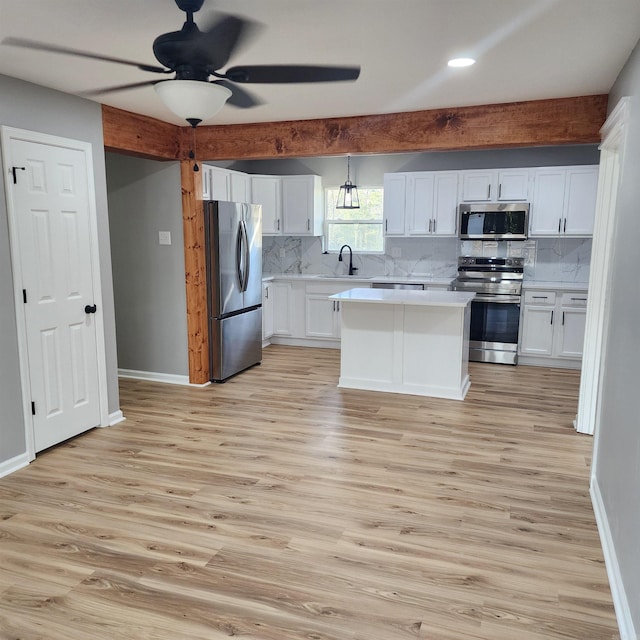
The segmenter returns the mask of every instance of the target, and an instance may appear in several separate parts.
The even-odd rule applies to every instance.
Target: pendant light
[[[350,181],[350,156],[347,156],[348,163],[347,168],[347,179],[344,184],[340,187],[336,207],[336,209],[360,209],[357,186]]]

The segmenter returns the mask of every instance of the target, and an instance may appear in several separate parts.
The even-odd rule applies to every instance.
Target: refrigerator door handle
[[[241,220],[241,229],[242,237],[244,248],[244,269],[243,274],[244,278],[243,280],[242,291],[245,292],[247,291],[249,281],[250,265],[250,250],[247,229],[245,220]]]
[[[236,237],[236,273],[238,284],[238,288],[240,292],[244,291],[243,257],[243,248],[242,225],[242,221],[239,221]]]

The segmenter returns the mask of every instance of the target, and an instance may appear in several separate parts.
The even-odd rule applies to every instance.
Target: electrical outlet
[[[171,232],[167,231],[160,231],[159,234],[159,244],[162,245],[171,245]]]
[[[402,256],[402,251],[400,247],[392,247],[391,250],[391,257],[394,258],[401,258]]]
[[[284,248],[280,248],[279,253],[280,258],[286,258],[286,251]]]

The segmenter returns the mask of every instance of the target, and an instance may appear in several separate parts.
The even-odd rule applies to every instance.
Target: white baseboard
[[[172,384],[199,387],[205,387],[211,384],[209,381],[203,384],[191,384],[189,381],[189,377],[185,375],[171,374],[136,370],[122,369],[118,369],[118,375],[119,377]]]
[[[595,475],[591,483],[590,492],[607,570],[621,640],[638,640],[631,615],[629,604],[624,587],[605,507]]]
[[[29,457],[27,452],[19,455],[0,463],[0,478],[4,476],[8,475],[24,467],[28,466],[29,462]]]
[[[318,348],[340,349],[341,345],[340,340],[308,339],[310,338],[294,338],[283,336],[275,336],[275,335],[270,338],[270,343],[277,345],[296,346]]]
[[[126,420],[121,410],[118,410],[109,414],[108,419],[108,426],[113,426],[125,420]]]

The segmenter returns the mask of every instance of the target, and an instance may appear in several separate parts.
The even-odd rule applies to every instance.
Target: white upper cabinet
[[[530,169],[518,169],[480,170],[469,170],[460,172],[462,176],[462,202],[517,201],[527,201],[529,196],[529,185]]]
[[[263,235],[278,235],[282,234],[281,208],[281,181],[279,176],[250,175],[251,195],[251,202],[262,205],[262,231]]]
[[[406,193],[407,235],[418,236],[433,235],[450,236],[456,234],[456,223],[458,192],[458,172],[416,172],[407,174]]]
[[[307,235],[312,236],[322,235],[323,228],[323,207],[322,184],[320,176],[312,175],[301,175],[297,176],[281,176],[283,234],[301,236]]]
[[[234,202],[246,203],[251,202],[251,192],[250,175],[236,171],[229,171],[230,191],[230,199]]]
[[[598,166],[578,166],[572,167],[538,168],[534,170],[533,181],[533,193],[530,216],[530,236],[590,236],[593,232],[596,202],[598,174]]]
[[[208,167],[210,174],[210,199],[212,200],[231,201],[230,180],[230,173],[228,170],[218,167],[210,166]]]
[[[282,176],[251,175],[250,179],[251,187],[251,202],[262,205],[263,235],[279,235],[314,236],[321,235],[323,231],[323,198],[321,177],[316,175]]]
[[[384,174],[383,194],[384,235],[405,235],[405,230],[406,187],[407,178],[407,174],[401,173]]]

